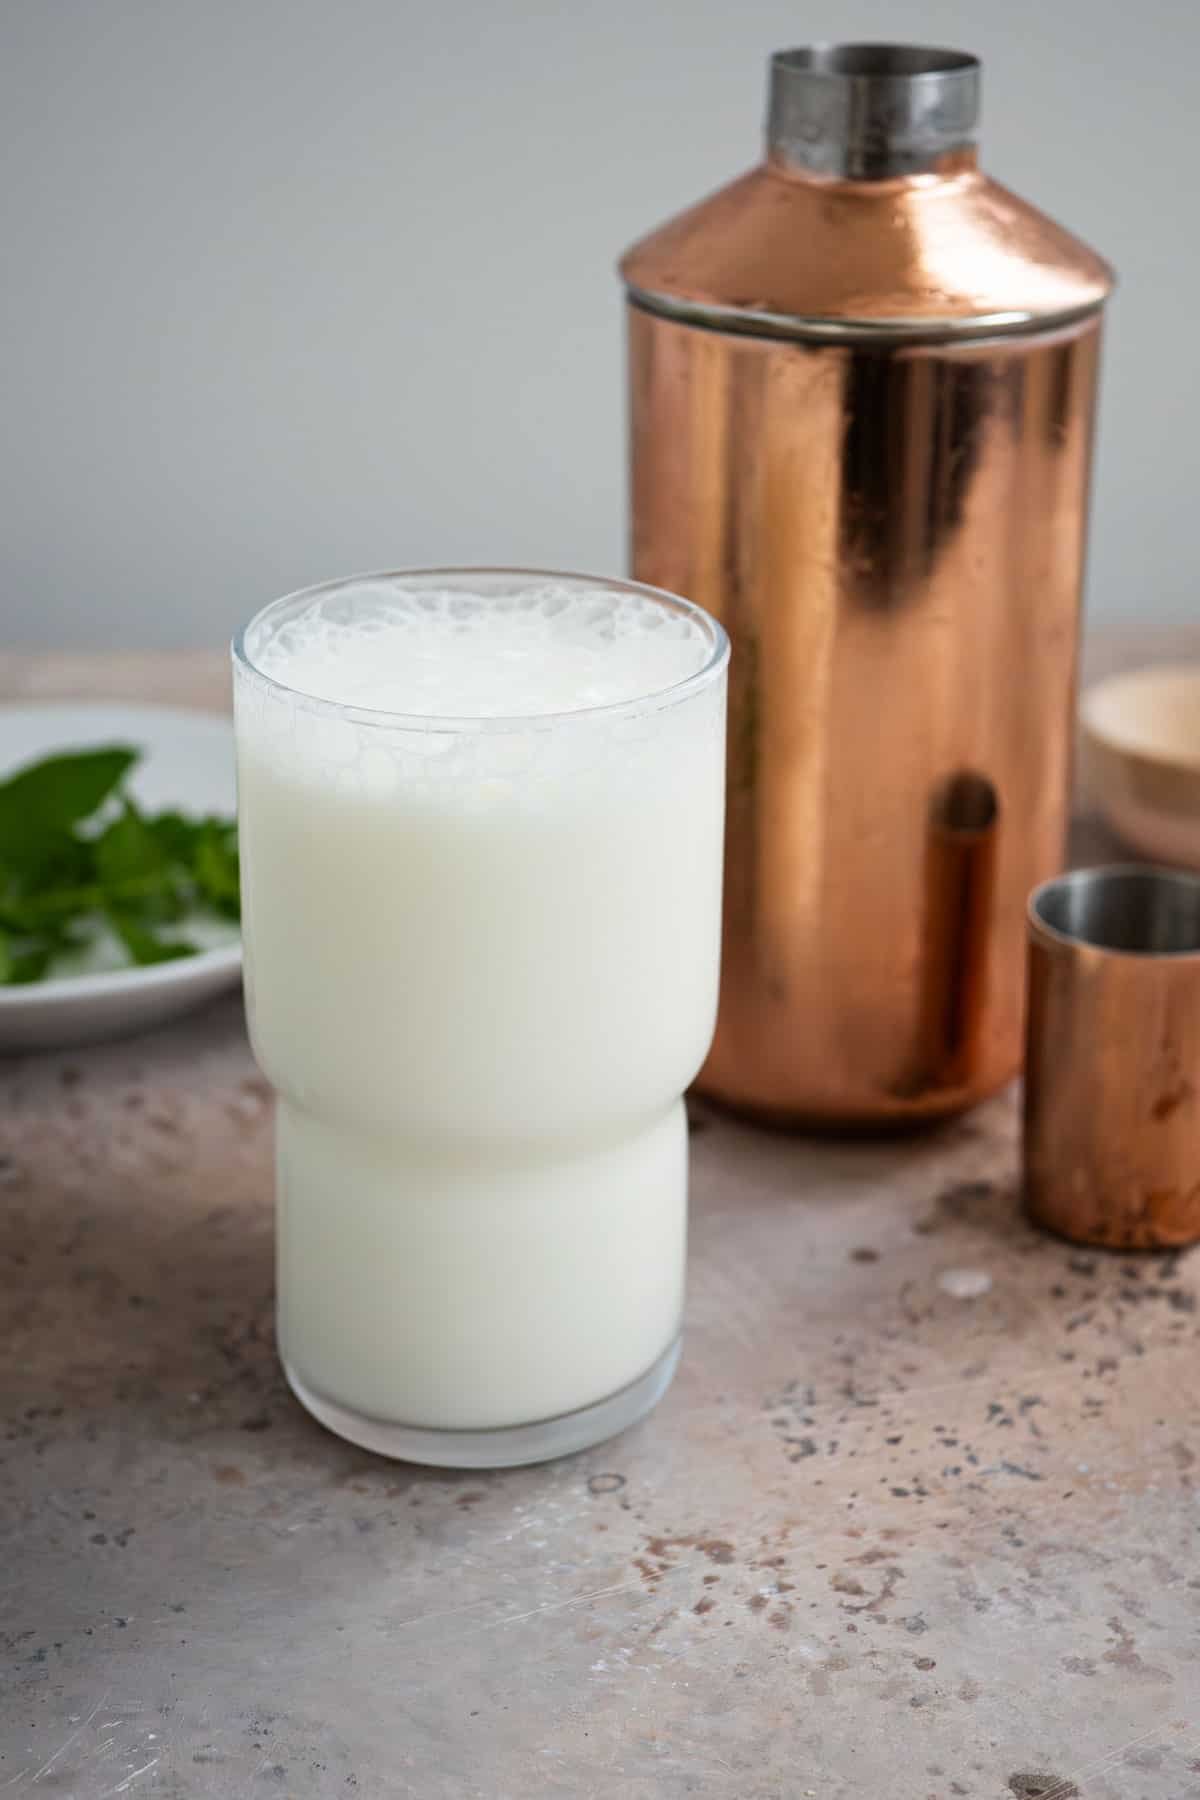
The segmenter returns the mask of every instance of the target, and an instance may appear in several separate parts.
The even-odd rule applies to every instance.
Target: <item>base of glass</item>
[[[404,1426],[364,1415],[318,1395],[283,1360],[284,1373],[297,1399],[321,1425],[349,1442],[386,1457],[419,1464],[467,1470],[512,1467],[552,1460],[594,1446],[629,1428],[653,1409],[672,1382],[682,1350],[678,1337],[644,1375],[608,1398],[574,1412],[526,1425],[476,1430],[446,1430]]]

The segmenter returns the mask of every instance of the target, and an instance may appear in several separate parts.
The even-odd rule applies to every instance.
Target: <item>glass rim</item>
[[[298,588],[264,605],[235,633],[231,645],[232,663],[256,681],[312,710],[358,724],[419,732],[511,732],[629,716],[678,704],[712,684],[727,668],[731,643],[722,624],[702,607],[684,597],[642,582],[560,569],[482,564],[410,567],[370,571]],[[533,582],[557,581],[602,592],[636,595],[697,622],[709,643],[709,654],[699,669],[665,687],[648,689],[627,699],[547,712],[496,715],[419,713],[363,706],[328,698],[269,674],[254,661],[247,646],[248,636],[274,613],[371,582],[464,581],[474,578],[484,581],[498,577]]]

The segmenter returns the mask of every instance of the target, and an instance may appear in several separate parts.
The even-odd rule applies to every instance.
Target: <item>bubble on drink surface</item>
[[[710,635],[700,618],[637,592],[559,579],[508,590],[469,592],[461,588],[381,578],[349,583],[290,607],[274,621],[269,612],[252,626],[245,645],[249,661],[266,676],[312,698],[371,711],[445,719],[528,718],[622,704],[663,693],[702,670],[714,651]]]

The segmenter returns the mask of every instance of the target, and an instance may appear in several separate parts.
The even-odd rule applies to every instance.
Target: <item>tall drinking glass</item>
[[[277,1093],[278,1323],[282,1363],[299,1400],[327,1427],[375,1451],[428,1463],[477,1468],[540,1460],[600,1441],[649,1411],[669,1385],[678,1358],[686,1239],[687,1132],[681,1095],[706,1054],[715,1021],[719,948],[727,641],[721,627],[690,603],[634,584],[542,572],[463,569],[367,576],[308,590],[268,605],[235,640],[234,665],[247,996],[254,1052]]]

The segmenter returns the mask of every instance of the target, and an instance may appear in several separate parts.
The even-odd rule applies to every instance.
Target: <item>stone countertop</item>
[[[1199,1259],[1088,1254],[1035,1233],[1017,1212],[1017,1109],[1011,1094],[930,1135],[867,1143],[807,1142],[693,1108],[693,1236],[686,1352],[677,1382],[655,1415],[611,1444],[551,1466],[485,1475],[436,1473],[381,1461],[324,1434],[287,1395],[271,1342],[270,1095],[249,1058],[239,1002],[230,999],[167,1030],[101,1048],[4,1062],[0,1075],[0,1795],[335,1799],[347,1794],[445,1799],[852,1800],[1196,1800],[1200,1796]],[[220,701],[220,658],[0,659],[0,694],[91,694]]]

